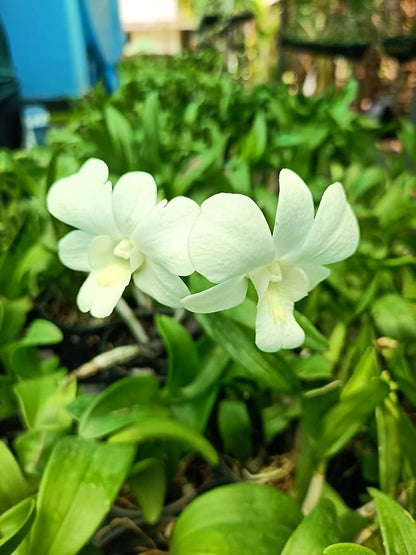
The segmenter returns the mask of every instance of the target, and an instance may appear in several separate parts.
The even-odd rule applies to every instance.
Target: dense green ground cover
[[[123,87],[110,99],[98,88],[91,96],[75,103],[67,113],[57,115],[46,146],[16,153],[0,152],[0,425],[5,442],[0,444],[0,553],[57,555],[83,553],[134,553],[134,545],[181,555],[214,554],[403,554],[416,552],[416,430],[413,422],[416,404],[416,237],[415,186],[416,132],[408,122],[398,122],[387,129],[349,109],[357,90],[353,81],[341,92],[310,98],[292,94],[284,86],[262,85],[250,89],[224,73],[215,57],[128,61],[122,68]],[[107,162],[113,182],[126,171],[141,170],[154,174],[162,198],[185,194],[199,202],[219,191],[245,193],[257,201],[272,226],[278,197],[278,173],[283,167],[294,170],[308,183],[317,202],[330,182],[341,181],[360,223],[361,239],[356,255],[331,267],[331,276],[296,305],[296,316],[307,334],[302,348],[265,355],[254,346],[254,296],[236,308],[219,314],[196,316],[163,310],[128,292],[127,299],[151,336],[150,345],[136,345],[126,334],[104,342],[104,349],[133,347],[117,359],[116,370],[104,370],[102,380],[84,379],[78,367],[89,358],[74,362],[62,346],[72,336],[41,315],[46,290],[77,318],[75,298],[82,276],[62,267],[56,256],[56,242],[67,230],[48,215],[44,200],[52,182],[75,171],[91,156]],[[382,146],[386,132],[399,136],[402,151],[392,152]],[[129,508],[111,507],[122,483]],[[182,512],[170,538],[166,530],[193,496],[209,488]],[[90,322],[84,318],[78,326],[93,325],[97,336],[106,328],[108,321]],[[119,518],[86,545],[104,519]],[[190,289],[199,290],[201,278],[190,279]],[[143,541],[138,526],[149,534]],[[113,539],[123,533],[116,548]],[[180,497],[180,507],[170,503]]]

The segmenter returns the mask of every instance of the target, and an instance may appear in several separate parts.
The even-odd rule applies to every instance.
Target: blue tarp
[[[0,0],[0,12],[8,37],[13,60],[20,83],[23,100],[55,100],[70,97],[80,97],[88,92],[97,79],[103,78],[108,91],[113,92],[118,86],[116,65],[120,58],[125,40],[120,23],[117,0]]]

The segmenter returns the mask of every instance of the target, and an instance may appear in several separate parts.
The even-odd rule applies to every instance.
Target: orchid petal
[[[110,265],[116,262],[117,258],[114,256],[113,251],[115,245],[115,241],[107,235],[100,235],[93,238],[90,244],[89,249],[89,261],[91,268],[95,269],[99,269]]]
[[[127,173],[120,178],[114,188],[112,204],[114,217],[118,227],[125,236],[130,237],[137,223],[146,218],[155,206],[157,198],[157,191],[156,184],[152,176],[145,172],[136,171]]]
[[[335,183],[326,189],[323,196],[310,232],[298,258],[301,261],[312,262],[320,265],[324,265],[342,260],[353,254],[359,243],[359,227],[355,216],[346,199],[344,189],[340,183]]]
[[[146,259],[136,272],[133,275],[135,285],[142,291],[152,297],[160,303],[173,308],[177,308],[182,306],[181,299],[189,294],[189,290],[183,281],[176,275],[170,272],[163,267]]]
[[[222,283],[211,288],[195,294],[190,295],[181,300],[184,307],[193,312],[202,313],[210,313],[232,308],[242,303],[246,297],[248,282],[246,278],[242,277],[237,277]]]
[[[89,248],[93,235],[77,230],[70,232],[61,239],[58,244],[58,250],[59,257],[62,263],[70,269],[84,271],[90,272],[90,266],[88,254]]]
[[[257,308],[256,323],[256,344],[259,349],[268,352],[273,352],[284,348],[289,349],[298,347],[303,343],[305,336],[304,332],[295,319],[293,313],[293,302],[279,294],[276,284],[271,284],[266,292],[259,300]]]
[[[268,267],[263,267],[255,270],[248,275],[252,282],[256,290],[257,294],[259,298],[264,295],[269,285],[270,281],[271,273]]]
[[[107,234],[117,236],[121,235],[113,219],[112,204],[112,189],[111,184],[108,180],[108,168],[103,161],[96,159],[89,159],[76,174],[61,179],[54,183],[47,194],[47,206],[50,213],[58,219],[87,233],[94,234]]]
[[[190,275],[194,270],[188,256],[188,240],[191,229],[200,211],[199,206],[192,200],[185,197],[177,197],[167,203],[160,202],[145,221],[141,222],[136,228],[133,237],[133,242],[138,245],[143,252],[156,263],[165,266],[167,270],[174,274],[181,275]]]
[[[191,232],[189,240],[189,253],[191,261],[195,269],[214,283],[226,281],[234,277],[241,276],[272,261],[274,257],[274,245],[268,225],[260,209],[251,198],[239,194],[221,193],[213,196],[202,203],[200,215]]]
[[[81,287],[77,297],[77,302],[79,309],[83,312],[91,312],[92,316],[99,318],[103,318],[109,316],[112,312],[123,293],[130,280],[130,271],[122,272],[121,266],[116,281],[112,281],[109,285],[102,285],[103,271],[92,271]]]
[[[314,208],[313,199],[309,189],[302,179],[294,172],[284,168],[280,173],[279,180],[279,194],[274,231],[273,236],[276,248],[276,253],[279,258],[292,251],[296,250],[302,246],[312,226],[314,215]]]
[[[330,270],[327,268],[318,264],[311,263],[305,262],[300,262],[298,267],[302,269],[308,277],[309,283],[308,292],[312,289],[319,283],[325,279],[330,275]]]
[[[292,265],[282,264],[281,265],[282,276],[282,280],[276,283],[275,285],[279,295],[293,302],[295,302],[305,297],[310,289],[310,284],[307,273],[302,268]]]

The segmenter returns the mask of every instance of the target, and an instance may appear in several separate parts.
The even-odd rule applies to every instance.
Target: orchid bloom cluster
[[[102,160],[89,159],[75,175],[61,179],[52,185],[47,198],[48,209],[53,216],[76,228],[59,241],[59,257],[63,264],[72,269],[89,272],[77,296],[78,309],[98,317],[105,317],[111,314],[131,279],[136,287],[159,302],[172,308],[183,307],[194,312],[209,313],[235,307],[245,300],[250,280],[258,296],[256,323],[256,344],[261,350],[271,352],[284,348],[296,348],[304,342],[304,332],[293,316],[294,303],[302,298],[331,272],[325,265],[345,259],[356,250],[359,239],[358,224],[340,183],[331,184],[324,193],[316,215],[310,190],[298,175],[287,169],[281,171],[279,179],[279,197],[273,234],[262,212],[253,200],[245,195],[228,193],[215,194],[200,205],[182,195],[170,201],[157,201],[157,189],[153,176],[144,172],[130,172],[122,176],[113,188],[108,179],[108,168]],[[204,291],[192,295],[180,276],[188,276],[196,270],[215,285]]]

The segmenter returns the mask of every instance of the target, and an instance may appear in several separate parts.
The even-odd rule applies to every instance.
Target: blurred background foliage
[[[256,58],[241,60],[230,73],[230,60],[220,48],[203,48],[174,57],[132,57],[120,63],[121,87],[110,97],[99,84],[90,94],[53,113],[46,144],[15,152],[0,151],[0,424],[34,490],[38,487],[52,451],[54,469],[65,455],[52,449],[62,436],[81,435],[70,449],[108,434],[116,440],[143,441],[133,419],[157,415],[161,419],[147,436],[160,442],[145,444],[127,478],[136,503],[139,499],[146,522],[155,522],[161,516],[170,493],[186,481],[183,443],[213,463],[217,457],[205,434],[220,454],[222,473],[213,485],[227,481],[267,481],[306,505],[316,495],[331,499],[317,506],[316,522],[304,518],[302,529],[287,542],[284,553],[299,553],[299,542],[308,541],[322,549],[331,543],[351,541],[359,531],[366,531],[362,542],[378,554],[395,553],[396,531],[386,515],[406,519],[391,499],[397,499],[416,517],[416,461],[414,416],[416,408],[416,134],[414,124],[394,110],[388,119],[362,109],[364,79],[353,79],[354,67],[325,87],[306,92],[288,58],[278,80],[275,57],[273,79],[257,79]],[[254,197],[272,225],[277,204],[279,171],[286,167],[295,171],[308,183],[317,202],[330,182],[341,181],[361,227],[361,241],[356,255],[332,267],[331,276],[297,304],[296,316],[307,334],[303,348],[268,355],[258,352],[253,345],[254,295],[237,308],[215,315],[187,317],[180,323],[156,305],[135,310],[146,322],[160,360],[145,357],[136,363],[150,369],[152,376],[140,376],[136,384],[128,366],[103,373],[100,382],[77,389],[66,380],[69,359],[59,360],[57,344],[68,335],[50,322],[41,319],[44,293],[58,295],[74,308],[76,292],[82,277],[64,268],[56,258],[57,242],[67,228],[49,217],[44,203],[48,188],[57,179],[76,171],[91,156],[107,162],[113,183],[126,171],[141,170],[154,174],[161,198],[186,194],[199,202],[220,191],[242,193]],[[380,12],[356,2],[308,2],[286,2],[286,10],[295,9],[293,33],[308,39],[356,38],[348,33],[321,34],[333,13],[347,9],[359,19],[356,33]],[[374,497],[382,528],[374,527],[374,502],[369,525],[346,507],[361,507]],[[222,18],[234,13],[220,3],[198,3],[202,15],[223,7]],[[143,493],[148,478],[160,486],[152,503]],[[115,421],[108,414],[126,408],[133,420]],[[172,552],[188,554],[182,543],[180,524]],[[326,541],[316,535],[323,518],[330,533]],[[134,383],[141,400],[138,408],[127,394]],[[345,59],[325,61],[334,76],[334,63],[345,68]],[[197,522],[205,517],[203,501],[194,515]],[[239,11],[254,10],[252,2],[233,6]],[[195,275],[189,282],[191,289],[201,288],[201,281]],[[90,346],[103,328],[96,327],[89,338]],[[291,525],[294,529],[301,516],[297,506]],[[103,347],[110,349],[117,343],[107,338]],[[117,317],[94,325],[117,324]],[[9,426],[20,415],[20,429]],[[407,548],[416,545],[409,531]],[[167,428],[173,441],[164,443]],[[148,319],[157,312],[156,325]],[[323,24],[318,13],[328,18]]]

